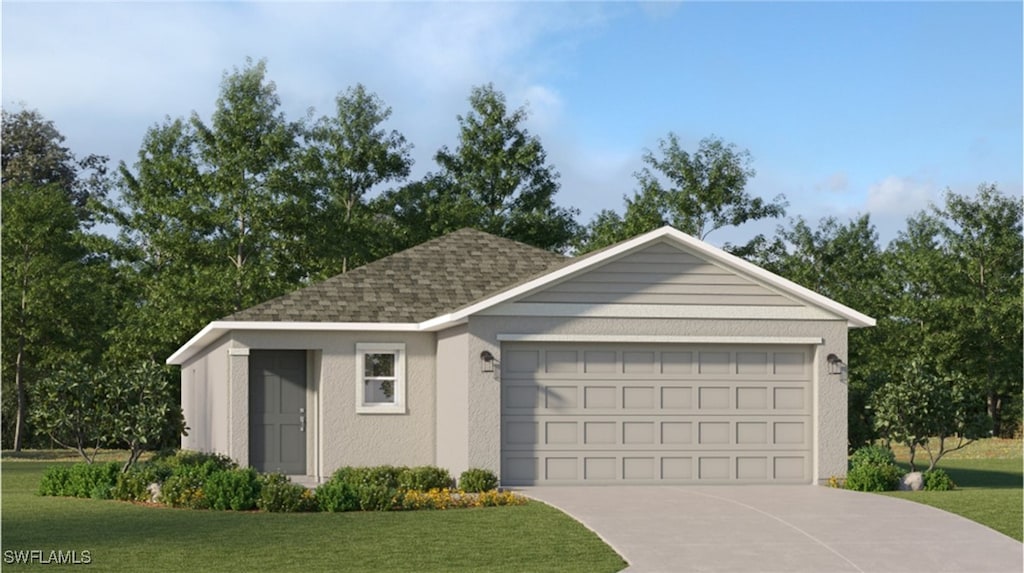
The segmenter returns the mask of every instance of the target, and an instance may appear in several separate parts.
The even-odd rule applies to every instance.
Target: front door
[[[290,350],[252,350],[249,357],[250,465],[261,472],[276,472],[293,475],[306,474],[306,352]]]

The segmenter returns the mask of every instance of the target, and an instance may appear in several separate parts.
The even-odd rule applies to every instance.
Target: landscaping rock
[[[899,490],[904,491],[918,491],[922,490],[924,485],[922,472],[912,472],[903,476],[899,485]]]
[[[155,503],[159,501],[161,491],[161,487],[159,483],[154,483],[148,484],[150,485],[146,488],[150,495],[150,501]]]

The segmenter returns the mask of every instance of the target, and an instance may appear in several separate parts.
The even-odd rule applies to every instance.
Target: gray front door
[[[306,352],[290,350],[252,350],[249,357],[250,465],[259,471],[299,475],[306,473]]]

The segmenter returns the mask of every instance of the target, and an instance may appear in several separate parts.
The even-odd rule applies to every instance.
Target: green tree
[[[122,309],[119,328],[114,334],[113,359],[133,363],[140,359],[161,360],[207,322],[288,291],[308,274],[303,261],[295,259],[296,245],[308,240],[301,214],[307,212],[311,201],[298,177],[297,157],[302,125],[288,121],[278,110],[280,105],[274,84],[266,80],[265,64],[248,62],[246,67],[225,75],[212,119],[207,124],[196,113],[189,119],[168,119],[146,133],[133,170],[121,163],[120,202],[108,206],[108,213],[121,229],[116,254],[133,292]]]
[[[863,215],[844,223],[833,217],[821,219],[815,229],[802,218],[790,219],[788,227],[779,226],[774,241],[762,243],[749,258],[762,267],[877,319],[877,327],[851,330],[849,339],[848,414],[850,451],[870,442],[875,436],[871,412],[866,406],[871,395],[887,378],[896,363],[891,360],[889,349],[892,339],[900,334],[897,327],[890,318],[892,301],[896,293],[896,285],[889,276],[890,256],[880,247],[877,232],[868,215]]]
[[[912,361],[871,396],[870,405],[874,413],[874,425],[883,438],[906,445],[909,449],[911,471],[915,471],[915,453],[919,447],[924,447],[930,457],[928,471],[933,470],[938,462],[945,454],[965,447],[977,439],[986,436],[991,423],[985,411],[985,401],[983,395],[972,387],[971,381],[957,375],[941,376],[932,368]],[[932,449],[929,437],[938,437],[938,449]]]
[[[1022,200],[1002,195],[994,185],[981,185],[975,196],[959,195],[947,190],[944,207],[935,206],[908,220],[907,229],[889,246],[893,257],[892,274],[899,282],[900,288],[894,315],[903,329],[890,351],[904,360],[926,359],[935,363],[945,372],[964,377],[983,394],[994,433],[1003,434],[1013,432],[1020,422],[1022,354],[1022,273],[1020,256],[1024,246],[1022,235]]]
[[[152,361],[145,360],[106,372],[103,396],[105,438],[107,442],[128,447],[129,456],[121,471],[126,472],[139,458],[143,452],[181,443],[179,438],[186,430],[181,409],[178,404],[179,388],[170,369]]]
[[[32,423],[36,430],[50,438],[53,442],[65,448],[75,449],[87,463],[92,463],[105,437],[106,411],[107,405],[104,400],[105,385],[98,369],[84,363],[69,363],[38,382],[32,389],[34,407],[31,416]]]
[[[400,190],[388,193],[374,204],[376,209],[388,219],[400,236],[419,236],[417,229],[428,229],[435,236],[464,227],[474,227],[490,233],[555,251],[567,248],[578,230],[574,218],[578,211],[557,206],[553,199],[559,188],[557,171],[547,163],[546,153],[539,139],[523,127],[528,115],[525,107],[509,111],[503,94],[489,84],[473,88],[469,99],[471,110],[464,116],[458,116],[460,130],[459,143],[454,151],[443,146],[434,157],[441,171]]]
[[[310,272],[319,277],[330,276],[372,259],[366,235],[373,235],[375,225],[365,199],[367,193],[385,183],[402,180],[408,176],[412,163],[410,152],[411,146],[397,130],[387,131],[381,126],[391,116],[391,109],[377,96],[359,84],[336,97],[336,112],[334,116],[320,118],[311,128],[306,137],[309,143],[304,152],[304,169],[313,192],[314,206],[310,212],[317,218],[307,223],[315,226],[316,232],[310,234],[308,248],[313,251]]]
[[[583,252],[594,250],[666,225],[670,225],[702,240],[715,230],[728,226],[739,226],[749,221],[784,216],[787,204],[782,194],[769,201],[750,195],[746,190],[747,181],[755,175],[749,151],[743,150],[714,136],[703,139],[692,154],[683,149],[676,134],[671,132],[659,142],[659,155],[648,149],[643,156],[644,168],[635,174],[638,186],[632,198],[626,197],[626,210],[622,217],[612,211],[603,211],[591,222],[577,247]],[[731,249],[743,253],[744,247]]]
[[[4,445],[18,451],[31,439],[29,387],[69,359],[97,361],[106,343],[101,335],[111,325],[114,279],[106,260],[91,253],[87,245],[90,239],[83,230],[90,220],[88,199],[102,194],[102,172],[84,170],[102,157],[80,163],[62,143],[64,138],[54,126],[35,111],[23,111],[16,114],[3,113],[2,268],[2,354]]]

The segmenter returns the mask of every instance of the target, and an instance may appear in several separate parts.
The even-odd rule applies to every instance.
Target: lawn
[[[988,439],[980,441],[941,459],[937,467],[945,470],[957,485],[958,489],[947,492],[889,492],[884,494],[925,504],[957,514],[992,528],[1020,541],[1024,541],[1024,478],[1021,440]],[[909,472],[906,449],[895,449],[899,463]],[[927,455],[922,453],[914,459],[919,472],[928,466]]]
[[[615,572],[626,566],[620,557],[591,532],[561,512],[536,501],[523,506],[416,512],[275,514],[271,513],[196,511],[144,506],[114,501],[43,497],[35,494],[43,469],[54,462],[34,460],[2,461],[2,548],[8,550],[90,551],[90,570],[117,571],[163,570],[237,571],[241,570],[308,571],[326,570],[379,571],[560,571]],[[23,570],[31,567],[4,563],[4,569]]]

